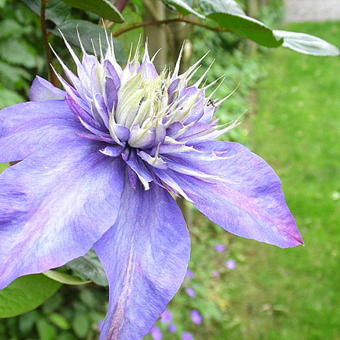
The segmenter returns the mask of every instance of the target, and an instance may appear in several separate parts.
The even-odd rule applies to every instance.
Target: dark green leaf
[[[13,38],[15,36],[19,36],[24,32],[24,28],[15,21],[11,19],[5,19],[0,22],[0,37],[1,39],[11,37],[9,38]]]
[[[77,340],[75,336],[69,332],[63,332],[59,335],[58,336],[57,340]]]
[[[62,24],[65,20],[69,19],[71,15],[70,11],[70,7],[63,3],[62,1],[58,0],[51,0],[47,3],[46,12],[46,18],[51,21],[58,25]],[[38,15],[40,15],[40,0],[22,0],[28,7]]]
[[[56,35],[61,35],[59,30],[63,33],[66,39],[73,45],[80,46],[79,40],[77,34],[77,29],[81,38],[82,43],[86,51],[93,54],[93,45],[97,52],[99,52],[99,36],[102,44],[103,51],[105,51],[107,47],[107,44],[105,36],[105,30],[101,27],[90,22],[83,20],[69,20],[61,24],[57,29],[53,31]],[[125,62],[125,55],[120,43],[117,39],[113,39],[114,46],[117,60],[120,62]],[[109,37],[110,36],[111,32],[108,32]]]
[[[284,40],[283,46],[291,49],[301,53],[313,55],[318,56],[339,56],[340,54],[339,48],[317,37],[308,34],[291,32],[279,30],[273,30],[275,36],[279,39],[283,38]]]
[[[76,314],[72,324],[72,327],[74,331],[79,338],[82,338],[86,336],[90,327],[90,321],[88,316],[87,313],[78,311]]]
[[[231,15],[245,16],[245,13],[237,2],[233,0],[199,0],[199,4],[203,11],[207,14],[216,13],[214,12],[226,13],[233,14]]]
[[[97,14],[98,15],[103,18],[110,20],[114,22],[120,23],[124,22],[124,18],[117,8],[113,5],[112,1],[106,0],[63,0],[67,5]]]
[[[0,86],[0,109],[2,108],[16,104],[17,104],[24,101],[24,98],[15,92],[14,91],[5,89]],[[0,166],[0,173],[3,168],[4,166],[2,163]]]
[[[92,292],[91,290],[82,290],[80,293],[80,298],[82,302],[93,310],[98,303],[98,302],[95,296]]]
[[[29,311],[34,309],[40,305],[55,293],[61,286],[61,284],[53,280],[52,280],[41,274],[32,275],[21,277],[14,281],[11,285],[0,291],[0,317],[2,318],[15,316]]]
[[[108,284],[106,277],[105,272],[98,258],[93,250],[92,250],[84,256],[76,259],[68,263],[66,267],[72,270],[75,274],[83,279],[88,280],[88,279],[94,282],[99,285],[103,286],[107,286]]]
[[[31,76],[29,72],[23,68],[19,67],[15,67],[8,64],[4,62],[0,61],[0,81],[2,84],[6,84],[6,88],[11,87],[8,85],[17,83],[22,81],[23,80],[29,80]],[[2,86],[0,86],[1,91],[2,90]]]
[[[19,321],[19,328],[21,333],[26,334],[32,331],[34,325],[39,318],[39,314],[37,311],[34,311],[27,313],[20,316]]]
[[[56,294],[53,296],[47,301],[43,304],[42,308],[43,314],[44,312],[47,316],[48,315],[54,312],[61,307],[64,302],[63,296],[60,294]]]
[[[221,27],[241,35],[262,45],[268,47],[277,47],[283,44],[283,40],[276,37],[271,29],[261,22],[246,15],[238,4],[233,0],[200,0],[199,3],[202,10],[205,15],[216,22]]]
[[[47,321],[43,319],[40,319],[37,323],[38,334],[39,334],[40,339],[49,340],[55,340],[55,339],[57,335],[56,328]]]
[[[70,324],[66,318],[62,315],[57,313],[53,313],[48,316],[48,317],[51,322],[59,328],[65,330],[69,329],[71,325]]]
[[[169,5],[175,7],[180,13],[185,14],[185,15],[190,13],[195,15],[201,18],[204,18],[204,16],[192,8],[192,0],[163,0],[163,2],[167,5]]]
[[[23,39],[17,40],[10,39],[5,41],[1,42],[0,47],[0,57],[4,60],[11,64],[20,65],[24,66],[27,68],[31,68],[36,66],[36,56],[31,46]]]
[[[42,273],[46,276],[51,279],[64,284],[71,285],[83,285],[91,282],[89,281],[84,281],[74,276],[70,275],[66,273],[59,272],[54,270],[49,270],[49,271]]]

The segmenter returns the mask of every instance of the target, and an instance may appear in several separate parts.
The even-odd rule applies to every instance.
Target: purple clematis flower
[[[215,245],[214,249],[216,250],[214,251],[220,252],[224,252],[227,248],[225,245],[221,244],[216,244],[218,245]]]
[[[197,297],[196,296],[196,292],[193,288],[189,287],[188,286],[185,290],[185,291],[187,294],[189,296],[193,298]]]
[[[229,269],[233,270],[237,268],[237,264],[235,260],[233,259],[229,259],[229,260],[225,262],[225,266]]]
[[[191,333],[185,332],[182,334],[182,340],[194,340],[194,337]]]
[[[201,324],[203,320],[203,318],[201,314],[196,310],[192,310],[191,313],[191,319],[194,324]]]
[[[164,323],[169,323],[173,320],[173,316],[170,310],[166,309],[165,310],[162,314],[161,317],[161,322]]]
[[[5,287],[20,276],[42,272],[61,266],[94,248],[104,267],[110,284],[109,309],[101,328],[101,339],[136,340],[145,336],[177,292],[186,275],[190,251],[190,238],[185,222],[173,196],[181,196],[191,201],[205,215],[231,233],[282,247],[293,247],[302,243],[295,221],[286,205],[279,178],[265,161],[240,144],[215,140],[233,126],[219,128],[213,117],[219,102],[212,105],[206,93],[208,86],[200,88],[203,77],[193,85],[188,83],[199,66],[199,62],[179,75],[179,60],[172,74],[165,70],[159,74],[146,52],[140,64],[139,52],[122,68],[116,61],[112,45],[98,58],[85,52],[80,61],[66,41],[68,48],[76,64],[77,75],[60,62],[69,81],[59,77],[65,91],[56,88],[44,79],[37,77],[32,86],[30,94],[31,101],[0,110],[0,162],[22,161],[7,169],[0,177],[0,289]]]
[[[150,333],[153,339],[154,340],[162,340],[163,338],[163,334],[159,327],[152,327]]]
[[[175,333],[177,330],[177,328],[175,324],[170,324],[168,328],[168,331],[172,333]]]
[[[212,276],[217,278],[221,276],[221,275],[218,271],[214,271],[212,274]]]
[[[194,272],[193,272],[189,269],[188,269],[186,274],[186,278],[188,278],[190,280],[194,278],[195,276]]]

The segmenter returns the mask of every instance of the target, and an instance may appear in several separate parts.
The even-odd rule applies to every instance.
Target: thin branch
[[[129,31],[145,27],[145,26],[156,25],[170,24],[171,23],[181,22],[204,28],[212,31],[219,32],[225,32],[229,31],[228,29],[216,27],[212,27],[201,23],[184,18],[179,17],[179,18],[168,19],[164,20],[158,20],[150,21],[132,25],[121,29],[113,33],[113,37],[117,37]]]

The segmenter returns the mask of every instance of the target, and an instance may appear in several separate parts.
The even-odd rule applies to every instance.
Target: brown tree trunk
[[[260,4],[259,5],[259,0],[248,0],[247,5],[248,8],[247,9],[248,15],[253,18],[257,18],[259,14]],[[258,46],[255,42],[248,40],[247,43],[247,51],[250,56],[255,55],[257,51]]]
[[[145,38],[148,42],[148,46],[149,52],[151,56],[155,54],[159,49],[159,51],[155,59],[155,64],[157,69],[159,70],[163,69],[168,62],[168,56],[169,50],[167,29],[165,25],[151,25],[145,27]],[[145,10],[145,21],[166,20],[166,8],[161,1],[148,0],[144,0]]]

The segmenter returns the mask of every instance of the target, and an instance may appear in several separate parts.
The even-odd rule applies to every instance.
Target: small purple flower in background
[[[188,269],[187,272],[186,277],[190,280],[194,278],[195,276],[195,275],[192,271]]]
[[[177,328],[175,324],[171,324],[170,326],[169,324],[168,330],[169,332],[174,333],[177,331]]]
[[[233,270],[237,268],[237,264],[235,260],[231,259],[227,261],[226,260],[225,265],[228,269]]]
[[[162,313],[161,318],[161,322],[164,323],[169,323],[173,320],[173,316],[170,310],[167,309]]]
[[[214,247],[217,252],[224,252],[227,248],[227,247],[221,244],[216,244],[218,245],[214,245],[216,246]]]
[[[212,274],[212,276],[218,278],[216,277],[220,277],[220,273],[218,271],[214,271]]]
[[[162,340],[163,336],[163,333],[161,331],[159,327],[152,327],[152,328],[150,332],[151,336],[152,336],[153,340]]]
[[[189,287],[188,286],[185,290],[187,294],[188,295],[193,298],[197,297],[196,296],[196,292],[193,288]]]
[[[201,314],[196,310],[192,310],[191,313],[191,319],[194,324],[201,324],[203,320],[203,318]]]
[[[191,333],[185,332],[182,334],[182,340],[194,340],[194,337]]]
[[[116,62],[112,43],[108,42],[109,46],[105,54],[89,55],[84,51],[80,60],[66,41],[67,46],[76,64],[75,74],[59,59],[68,80],[59,77],[65,91],[56,88],[44,79],[37,77],[31,86],[30,101],[0,110],[0,163],[22,161],[5,170],[0,176],[0,290],[20,276],[44,272],[84,255],[93,247],[102,263],[108,278],[110,291],[108,312],[101,329],[100,339],[138,340],[144,338],[180,287],[187,273],[190,251],[190,237],[182,214],[173,196],[181,196],[187,199],[211,220],[231,233],[282,247],[294,247],[303,243],[294,219],[286,205],[279,178],[265,161],[238,143],[220,141],[216,139],[236,125],[220,127],[213,115],[223,99],[212,104],[208,92],[213,84],[203,86],[204,76],[194,83],[189,83],[200,65],[200,61],[179,75],[180,57],[172,74],[166,68],[158,74],[147,52],[141,58],[138,50],[123,68]]]

